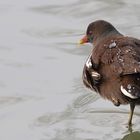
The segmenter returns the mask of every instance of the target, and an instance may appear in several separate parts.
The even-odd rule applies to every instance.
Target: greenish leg
[[[130,114],[128,122],[128,126],[131,127],[132,125],[132,120],[135,107],[135,103],[133,102],[131,102],[130,105]]]

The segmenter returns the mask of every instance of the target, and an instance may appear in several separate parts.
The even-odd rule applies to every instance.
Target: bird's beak
[[[88,39],[86,35],[79,41],[80,46],[81,45],[88,42]]]

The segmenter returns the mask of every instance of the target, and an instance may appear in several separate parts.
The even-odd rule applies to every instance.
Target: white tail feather
[[[122,93],[126,96],[132,99],[137,99],[139,97],[134,96],[130,93],[121,85],[121,89],[120,87]]]

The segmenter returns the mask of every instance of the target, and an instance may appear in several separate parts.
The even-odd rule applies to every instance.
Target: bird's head
[[[103,38],[110,36],[108,35],[116,34],[114,35],[119,34],[120,36],[120,33],[116,30],[114,26],[108,22],[103,20],[98,20],[89,24],[87,29],[86,34],[80,41],[79,43],[82,44],[86,43],[90,43],[95,44],[102,39],[105,39]]]

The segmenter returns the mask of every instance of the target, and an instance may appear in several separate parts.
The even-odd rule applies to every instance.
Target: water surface
[[[137,0],[133,1],[129,0],[105,0],[107,1],[99,0],[73,0],[69,1],[59,0],[60,1],[52,0],[6,0],[0,2],[0,13],[1,17],[0,28],[0,36],[1,40],[0,47],[0,116],[0,139],[5,140],[89,140],[101,140],[105,139],[110,140],[119,140],[130,134],[126,126],[128,116],[129,106],[122,106],[118,108],[114,107],[111,103],[102,99],[96,94],[84,88],[81,78],[83,66],[91,50],[91,45],[86,45],[81,47],[77,47],[77,43],[84,33],[88,24],[93,21],[99,19],[103,19],[112,23],[118,30],[126,35],[130,35],[139,38],[140,34],[140,14],[140,2]],[[139,106],[135,110],[133,131],[139,134],[140,128],[140,119]]]

